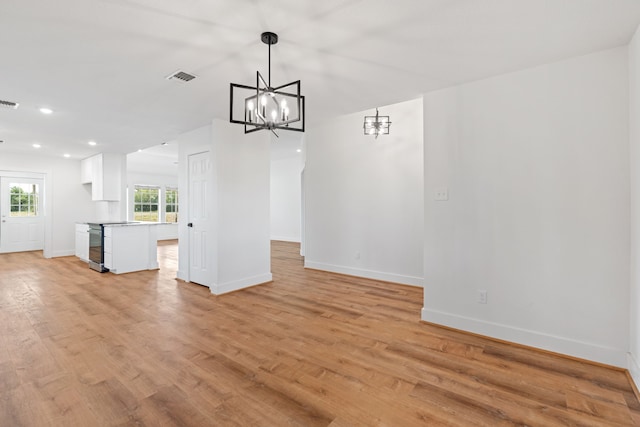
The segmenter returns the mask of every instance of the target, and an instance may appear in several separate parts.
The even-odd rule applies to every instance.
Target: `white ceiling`
[[[174,141],[157,145],[127,154],[127,170],[131,172],[158,175],[166,175],[177,176],[179,171],[178,168],[178,144]]]
[[[128,171],[147,174],[160,175],[178,175],[178,143],[175,141],[170,141],[134,152],[127,155],[127,167]],[[289,132],[279,131],[279,137],[275,137],[271,136],[271,160],[274,161],[286,159],[297,158],[302,162],[302,156],[303,146],[301,133],[297,132]]]
[[[281,39],[272,49],[272,83],[281,84],[300,79],[307,104],[307,127],[326,118],[414,98],[431,90],[626,44],[640,22],[640,0],[331,0],[238,0],[228,1],[196,0],[5,0],[0,3],[1,52],[0,99],[21,103],[17,110],[0,108],[0,151],[33,152],[32,143],[41,143],[40,154],[81,158],[99,152],[131,152],[175,139],[178,134],[209,123],[212,118],[228,119],[229,83],[253,84],[256,70],[267,73],[267,47],[260,40],[261,31],[275,31]],[[189,84],[164,79],[179,69],[199,76]],[[37,110],[45,105],[55,111],[46,117]],[[89,140],[97,141],[96,147],[87,146]]]

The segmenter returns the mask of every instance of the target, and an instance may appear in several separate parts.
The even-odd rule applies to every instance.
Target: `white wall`
[[[266,282],[271,280],[270,263],[269,184],[269,135],[265,131],[245,136],[240,127],[216,119],[210,125],[179,136],[179,157],[180,211],[184,214],[179,226],[179,278],[189,281],[189,244],[187,223],[189,218],[188,155],[209,151],[212,167],[212,175],[210,184],[208,206],[210,213],[207,254],[207,259],[211,268],[210,280],[206,284],[215,295]]]
[[[270,259],[270,221],[269,217],[270,137],[269,133],[263,131],[245,135],[240,126],[214,119],[212,127],[212,138],[215,149],[213,159],[217,182],[216,208],[218,221],[218,277],[212,292],[218,294],[271,280]]]
[[[28,154],[4,153],[0,157],[0,170],[20,172],[32,172],[45,174],[45,192],[45,256],[52,257],[73,255],[75,247],[75,223],[92,219],[96,215],[95,206],[91,200],[91,189],[80,184],[80,161],[76,160]]]
[[[165,208],[164,201],[165,192],[167,187],[178,188],[178,175],[168,175],[144,173],[128,171],[127,174],[128,200],[128,220],[133,222],[134,218],[133,206],[135,194],[134,191],[135,185],[141,185],[158,186],[161,190],[161,210],[160,212],[161,222],[164,221]],[[167,223],[156,226],[157,236],[158,240],[178,239],[178,228],[177,224],[172,224]],[[178,201],[181,196],[179,194]]]
[[[640,255],[640,80],[639,76],[640,70],[640,28],[633,38],[629,46],[629,124],[631,184],[630,188],[631,196],[631,259],[630,278],[630,346],[628,368],[636,384],[640,384]]]
[[[300,242],[301,234],[301,177],[302,167],[301,156],[278,159],[272,159],[271,163],[270,182],[270,195],[271,239],[275,240],[295,242]]]
[[[613,365],[626,366],[625,354],[628,348],[629,246],[628,81],[626,48],[618,48],[431,93],[424,96],[425,168],[425,289],[422,319],[428,321]],[[449,201],[434,201],[435,190],[449,188]],[[488,290],[488,304],[476,303],[479,289]]]
[[[270,206],[271,228],[271,239],[275,240],[295,242],[301,242],[302,222],[302,170],[304,165],[303,148],[304,133],[292,131],[278,131],[278,137],[272,134],[270,148],[271,153],[270,180]]]
[[[380,108],[380,115],[389,115],[392,122],[390,134],[376,138],[363,135],[363,115],[376,114],[374,110],[339,117],[318,126],[308,128],[305,136],[306,150],[305,181],[305,263],[306,267],[413,285],[422,285],[423,215],[423,175],[422,102],[418,99]]]

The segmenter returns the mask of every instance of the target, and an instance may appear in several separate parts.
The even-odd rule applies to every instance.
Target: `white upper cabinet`
[[[92,162],[96,156],[94,156],[81,160],[81,177],[80,182],[83,184],[88,184],[92,183],[93,179],[92,174],[93,167],[92,166]]]
[[[92,188],[92,200],[97,201],[119,201],[121,197],[121,179],[123,171],[123,155],[110,153],[101,153],[82,160],[81,163],[81,184],[91,184]]]

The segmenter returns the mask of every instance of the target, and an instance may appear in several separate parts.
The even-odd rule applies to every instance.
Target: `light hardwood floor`
[[[96,273],[74,257],[44,260],[39,252],[0,255],[0,426],[335,426],[489,426],[518,425],[541,426],[570,425],[600,426],[640,424],[640,405],[624,372],[492,341],[420,322],[422,289],[303,269],[297,244],[274,242],[272,246],[274,282],[222,296],[212,296],[206,288],[175,280],[177,248],[174,243],[160,245],[161,270],[118,275]]]

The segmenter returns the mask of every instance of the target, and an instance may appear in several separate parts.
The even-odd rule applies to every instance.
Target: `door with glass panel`
[[[0,180],[0,253],[38,250],[42,250],[44,246],[44,223],[43,194],[44,180],[39,178],[19,177],[12,177],[2,176]]]

